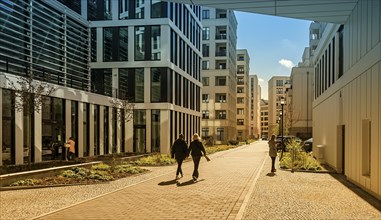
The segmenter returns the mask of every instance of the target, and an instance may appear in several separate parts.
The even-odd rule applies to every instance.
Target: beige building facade
[[[237,22],[233,11],[210,8],[202,8],[202,22],[203,26],[202,39],[203,40],[202,47],[203,58],[202,63],[202,82],[203,84],[201,110],[202,108],[201,134],[202,138],[212,138],[214,144],[222,144],[226,143],[230,140],[236,140],[237,134],[237,118],[236,105],[237,93],[236,62]]]
[[[249,135],[251,139],[258,139],[262,136],[261,133],[261,87],[260,87],[257,75],[249,75],[250,81],[250,135]]]
[[[246,49],[238,49],[237,52],[237,99],[236,105],[237,117],[237,141],[244,141],[250,138],[249,131],[250,133],[250,95],[249,91],[250,87],[249,75],[250,69],[249,67],[250,59],[249,55]]]
[[[268,100],[261,99],[260,104],[260,119],[261,137],[263,139],[268,139],[269,137],[269,129],[268,118],[269,113],[268,108]]]
[[[268,83],[268,135],[271,136],[272,134],[279,135],[281,134],[281,128],[283,127],[283,134],[286,135],[286,116],[285,115],[287,107],[286,96],[286,91],[288,87],[289,89],[290,83],[290,77],[286,76],[273,76]],[[282,98],[284,100],[283,109],[283,114],[282,111],[282,107],[281,102]],[[283,126],[282,125],[283,122]]]
[[[335,24],[327,24],[315,53],[314,59],[315,69],[314,82],[315,86],[313,108],[313,134],[314,140],[313,151],[320,154],[320,158],[339,172],[344,174],[347,178],[377,197],[381,199],[381,91],[381,26],[380,17],[381,5],[380,1],[371,1],[359,0],[348,19],[343,25]],[[320,151],[322,145],[324,150]]]

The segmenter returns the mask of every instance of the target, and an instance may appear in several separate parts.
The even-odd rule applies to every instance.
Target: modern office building
[[[252,139],[257,139],[262,137],[261,120],[261,87],[260,87],[257,75],[249,75],[250,85],[250,130],[249,137]]]
[[[267,139],[271,137],[269,137],[268,122],[268,117],[269,113],[268,108],[268,100],[261,99],[260,102],[260,114],[261,132],[261,138],[263,139]]]
[[[203,26],[202,37],[202,51],[203,55],[202,66],[202,83],[203,85],[201,110],[202,108],[202,121],[201,123],[202,131],[201,135],[203,139],[208,138],[212,138],[215,144],[219,144],[226,143],[230,140],[236,140],[237,136],[236,105],[236,62],[237,22],[233,11],[202,7],[202,22]]]
[[[32,0],[26,1],[0,0],[0,95],[0,142],[2,146],[0,153],[0,164],[25,164],[28,146],[31,146],[32,163],[50,159],[52,141],[64,142],[70,135],[76,139],[76,153],[78,157],[108,154],[116,152],[157,152],[168,153],[171,145],[179,133],[184,133],[188,141],[194,132],[200,132],[201,104],[201,8],[197,6],[157,1],[129,0],[90,0],[56,1]],[[42,108],[30,115],[26,115],[21,111],[15,111],[12,104],[18,101],[6,78],[15,82],[18,76],[31,76],[38,82],[43,81],[57,88],[54,93],[44,98]],[[127,99],[134,104],[133,119],[127,122],[118,118],[121,109],[113,108],[111,101],[116,99],[123,100]],[[26,131],[28,121],[32,127],[31,132]]]
[[[286,123],[288,115],[284,114],[287,108],[286,95],[286,91],[288,87],[289,89],[290,83],[290,77],[284,76],[273,76],[268,83],[268,135],[271,136],[272,134],[279,135],[281,134],[281,130],[283,127],[283,134],[285,135],[287,130]],[[282,105],[282,99],[284,104]],[[283,113],[282,111],[282,107],[283,105]]]
[[[246,49],[237,49],[237,89],[236,87],[237,94],[236,108],[237,116],[237,141],[244,141],[250,138],[250,103],[251,105],[250,98],[250,87],[249,74],[250,70],[249,66],[250,62],[250,58],[248,53]]]

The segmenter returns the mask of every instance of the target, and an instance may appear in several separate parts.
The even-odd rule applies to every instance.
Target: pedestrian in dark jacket
[[[200,160],[202,156],[206,156],[206,152],[204,147],[202,143],[199,139],[199,137],[197,133],[196,132],[193,136],[193,141],[190,143],[189,152],[191,154],[194,164],[194,170],[192,175],[193,181],[195,181],[196,182],[199,176],[198,168],[199,166]]]
[[[178,165],[176,173],[176,180],[183,177],[183,175],[182,168],[181,168],[183,160],[187,157],[188,149],[186,142],[184,140],[184,135],[180,133],[179,137],[174,143],[171,150],[171,157],[176,159]],[[179,178],[179,174],[181,175]]]

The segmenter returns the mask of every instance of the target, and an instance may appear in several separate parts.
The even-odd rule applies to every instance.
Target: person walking
[[[190,143],[189,152],[190,155],[191,153],[194,164],[194,170],[192,176],[194,182],[196,182],[199,176],[199,174],[198,169],[200,160],[203,155],[206,156],[206,152],[204,147],[202,143],[199,139],[199,136],[196,132],[193,136],[193,141]]]
[[[70,145],[68,149],[67,159],[72,160],[74,160],[75,154],[75,142],[73,137],[70,137],[67,143],[68,144]]]
[[[180,134],[178,139],[176,140],[172,146],[171,153],[171,157],[176,159],[178,165],[176,173],[176,177],[175,179],[177,180],[183,177],[183,174],[181,166],[182,166],[183,161],[187,156],[188,147],[184,139],[184,135],[182,134]],[[179,174],[181,175],[179,178]]]
[[[270,156],[272,161],[272,165],[271,172],[276,172],[275,165],[275,160],[277,155],[277,151],[275,139],[275,135],[272,135],[269,141],[268,140],[269,150],[269,156]]]

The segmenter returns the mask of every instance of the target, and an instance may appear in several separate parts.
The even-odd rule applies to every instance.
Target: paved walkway
[[[206,162],[203,158],[200,167],[200,180],[196,183],[190,180],[193,167],[191,162],[185,163],[183,170],[185,175],[178,185],[174,180],[175,166],[155,168],[152,173],[130,178],[134,181],[126,182],[129,178],[108,185],[68,187],[8,192],[0,192],[2,209],[1,214],[2,219],[12,218],[12,213],[22,215],[24,220],[38,216],[37,219],[381,219],[381,202],[368,195],[343,179],[340,175],[335,175],[316,173],[291,172],[279,170],[273,175],[269,174],[270,166],[267,142],[257,142],[248,146],[244,146],[237,149],[217,153],[211,156],[212,161]],[[42,205],[50,204],[45,199],[53,192],[63,197],[60,204],[56,196],[52,202],[51,208],[41,212]],[[106,194],[94,193],[105,187],[109,190]],[[69,190],[76,193],[70,197],[63,195]],[[3,204],[7,204],[5,213]],[[110,187],[116,187],[113,192]],[[31,208],[25,207],[31,203]],[[31,212],[30,216],[24,213]],[[119,188],[120,183],[125,184]]]

